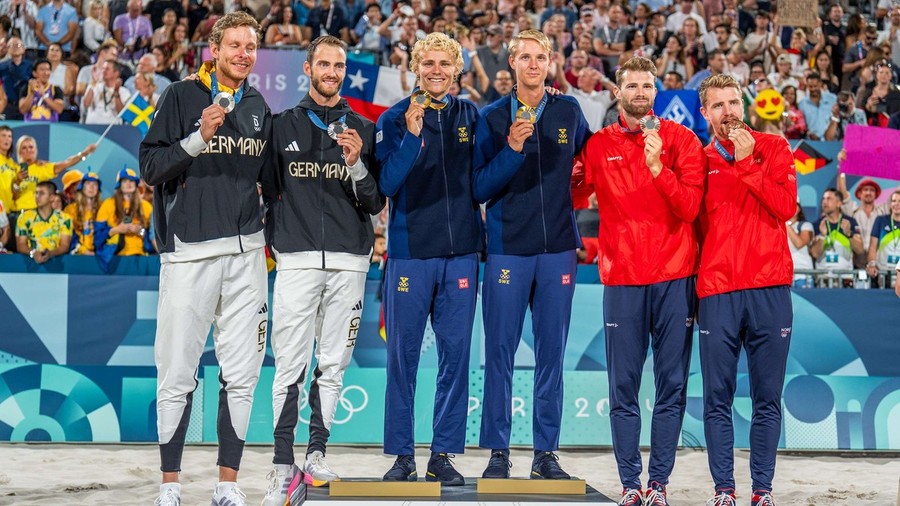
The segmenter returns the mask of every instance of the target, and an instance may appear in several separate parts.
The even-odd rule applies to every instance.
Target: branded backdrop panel
[[[0,281],[0,441],[155,441],[155,371],[153,356],[158,278],[152,275],[110,276],[3,272]],[[900,326],[897,298],[888,290],[798,290],[793,293],[795,320],[785,393],[785,420],[781,446],[792,448],[900,449],[900,340],[890,338]],[[604,327],[601,315],[602,285],[583,280],[596,280],[595,267],[585,266],[579,275],[566,359],[563,445],[610,445]],[[383,340],[379,332],[378,271],[368,280],[363,317],[353,363],[346,374],[344,391],[338,407],[332,442],[379,444],[382,440],[385,378]],[[518,354],[514,386],[512,443],[527,446],[531,443],[533,338],[527,322]],[[210,339],[202,361],[201,380],[189,435],[190,441],[214,441],[218,376]],[[423,347],[417,399],[416,440],[430,442],[433,398],[437,363],[433,334],[429,333]],[[272,441],[271,385],[274,365],[269,349],[257,392],[247,441],[267,443]],[[476,323],[470,365],[469,444],[477,444],[482,398],[483,334],[480,321]],[[683,445],[703,446],[701,382],[695,337],[687,412],[683,433]],[[747,446],[750,403],[745,363],[741,363],[735,413],[737,445]],[[648,359],[641,392],[644,424],[643,443],[649,443],[649,424],[653,395],[652,375]],[[300,419],[308,420],[308,408],[304,401]],[[306,437],[305,427],[299,428],[298,442]],[[0,262],[1,270],[15,258]]]

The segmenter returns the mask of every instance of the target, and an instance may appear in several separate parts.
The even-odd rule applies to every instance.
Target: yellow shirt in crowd
[[[56,175],[53,162],[37,162],[29,165],[27,171],[28,175],[19,185],[20,189],[19,196],[15,201],[13,208],[14,211],[21,211],[29,209],[33,209],[37,207],[34,195],[37,183],[53,179]]]
[[[62,236],[72,236],[72,222],[69,216],[57,210],[53,210],[48,219],[43,219],[35,208],[21,212],[17,220],[16,229],[17,237],[28,237],[29,249],[51,251],[59,248]]]
[[[143,236],[132,234],[124,234],[124,244],[121,250],[118,251],[117,255],[124,256],[145,255]],[[116,206],[115,196],[108,198],[103,202],[98,211],[96,221],[101,222],[107,222],[110,228],[115,228],[118,224],[115,210]],[[152,211],[152,207],[150,203],[140,199],[142,208],[143,220],[143,228],[149,229],[150,222]],[[115,243],[120,240],[118,234],[110,236],[106,243]],[[126,214],[131,203],[125,200]],[[144,234],[149,233],[147,229]]]
[[[92,209],[86,210],[83,217],[81,230],[75,227],[77,211],[77,205],[74,201],[65,207],[64,213],[72,218],[73,234],[78,240],[78,246],[70,253],[75,254],[83,254],[94,251],[94,213]]]
[[[7,213],[14,211],[12,189],[12,185],[16,180],[16,176],[19,170],[19,165],[12,159],[0,153],[0,200]]]

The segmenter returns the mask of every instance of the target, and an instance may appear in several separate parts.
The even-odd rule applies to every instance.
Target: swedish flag
[[[143,137],[147,133],[155,112],[155,107],[147,102],[139,93],[134,100],[128,105],[122,117],[125,124],[130,124],[139,129]]]

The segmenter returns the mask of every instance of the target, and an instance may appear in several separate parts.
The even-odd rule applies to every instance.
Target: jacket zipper
[[[325,213],[324,206],[324,191],[325,193],[323,170],[318,171],[319,189],[320,218],[322,235],[321,236],[321,257],[322,263],[321,268],[326,269],[325,260],[325,222],[324,217]],[[320,132],[320,160],[326,164],[324,143],[324,139]],[[325,124],[328,125],[328,110],[326,107],[325,112]]]
[[[439,133],[441,141],[441,161],[445,187],[445,198],[447,213],[447,221],[450,244],[450,255],[456,254],[453,242],[452,224],[451,215],[449,184],[446,168],[445,159],[445,153],[444,138],[442,122],[442,110],[438,110],[437,113],[438,117]]]
[[[536,136],[538,147],[538,159],[539,181],[539,186],[541,206],[542,223],[544,243],[544,253],[548,252],[548,243],[545,210],[543,184],[543,176],[541,154],[540,132],[538,132]]]

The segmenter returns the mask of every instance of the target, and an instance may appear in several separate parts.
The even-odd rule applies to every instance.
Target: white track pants
[[[161,265],[155,356],[158,373],[157,402],[158,430],[163,473],[179,471],[192,400],[192,394],[196,387],[198,367],[211,324],[214,328],[215,353],[220,366],[220,387],[218,422],[219,452],[218,465],[238,469],[246,436],[253,396],[265,352],[268,289],[264,250],[259,249],[243,253],[191,262],[165,263]],[[212,388],[212,378],[206,378],[208,388]]]
[[[324,452],[342,387],[344,372],[351,360],[362,313],[366,272],[311,269],[292,269],[278,272],[274,286],[272,344],[276,366],[273,388],[274,433],[275,449],[274,464],[294,464],[293,446],[303,388],[307,377],[314,344],[317,363],[309,393],[310,415],[308,452],[318,450]]]

